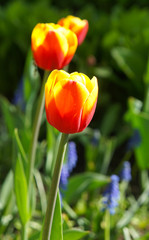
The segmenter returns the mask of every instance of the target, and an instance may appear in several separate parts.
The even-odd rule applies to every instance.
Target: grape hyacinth
[[[69,173],[73,172],[72,171],[76,166],[78,157],[77,154],[76,145],[75,143],[71,141],[70,143],[69,141],[68,148],[68,158],[67,162],[68,168]]]
[[[111,215],[115,214],[115,209],[118,205],[119,195],[120,197],[119,186],[119,177],[116,175],[112,175],[111,177],[111,181],[109,185],[107,187],[104,193],[103,194],[104,199],[103,200],[104,207],[103,211],[104,210],[108,209]]]
[[[133,150],[134,148],[139,146],[141,143],[141,137],[140,133],[138,129],[134,129],[133,135],[131,137],[128,141],[127,146],[127,150],[130,151],[128,150]]]
[[[123,167],[120,173],[120,177],[121,181],[124,181],[129,182],[131,179],[131,166],[129,162],[127,161],[126,160],[123,164]]]
[[[18,86],[14,94],[14,96],[12,100],[12,103],[15,105],[19,106],[21,109],[22,110],[24,111],[25,105],[24,95],[23,90],[23,86],[24,88],[23,83],[23,78],[22,78],[18,85]]]
[[[60,180],[60,187],[64,189],[66,189],[66,188],[68,181],[69,173],[67,164],[64,164],[62,168]]]
[[[75,167],[77,163],[78,158],[77,153],[76,145],[73,141],[69,142],[68,147],[68,151],[67,160],[65,164],[63,165],[60,179],[60,188],[64,190],[66,189],[68,181],[68,179],[70,175],[70,174]]]
[[[93,135],[91,139],[91,142],[92,146],[96,146],[94,147],[98,146],[100,138],[100,132],[97,130],[95,130]]]

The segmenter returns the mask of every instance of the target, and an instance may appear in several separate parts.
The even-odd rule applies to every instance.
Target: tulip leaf
[[[98,188],[105,185],[106,184],[110,181],[109,178],[101,174],[90,172],[85,172],[87,173],[82,173],[72,177],[69,180],[68,186],[66,192],[65,190],[64,199],[69,203],[78,199],[78,198],[81,194],[83,192],[86,190],[90,190]]]
[[[13,185],[13,174],[11,170],[10,170],[6,177],[4,182],[1,188],[0,195],[0,209],[3,209],[6,205],[10,197],[12,191]]]
[[[50,175],[52,176],[53,171],[55,163],[57,153],[57,149],[55,149],[55,145],[56,147],[60,139],[60,134],[58,137],[59,132],[48,123],[47,124],[47,155],[46,168],[46,172]]]
[[[82,229],[73,228],[72,229],[66,230],[64,231],[63,235],[63,239],[66,240],[71,240],[69,239],[74,240],[78,240],[83,238],[81,237],[87,236],[85,235],[89,234],[89,232],[81,230]]]
[[[26,178],[23,166],[22,159],[20,154],[18,154],[18,157],[16,163],[14,179],[15,189],[16,200],[18,209],[22,224],[25,225],[29,219],[29,208],[28,195],[28,191]]]
[[[43,215],[45,215],[47,206],[46,195],[44,187],[42,178],[40,172],[37,170],[33,171],[36,173],[34,173],[36,184],[38,189],[40,200],[42,212]]]
[[[57,196],[55,208],[53,220],[51,233],[50,240],[63,240],[62,224],[61,208],[60,197],[58,192]]]

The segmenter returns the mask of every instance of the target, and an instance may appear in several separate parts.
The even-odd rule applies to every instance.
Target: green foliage
[[[62,224],[61,208],[60,197],[59,198],[59,194],[58,192],[56,203],[54,214],[52,228],[50,239],[53,240],[63,240]]]
[[[6,177],[6,178],[1,189],[0,194],[0,208],[2,209],[6,207],[7,203],[9,200],[11,193],[11,191],[13,187],[13,174],[11,170]]]
[[[76,240],[83,239],[81,238],[85,236],[89,233],[87,232],[83,231],[79,229],[74,229],[76,228],[64,231],[64,240],[70,240],[68,239]]]
[[[149,239],[148,226],[149,219],[148,214],[148,183],[149,153],[148,148],[149,120],[149,20],[148,0],[136,0],[131,2],[127,0],[113,1],[108,0],[96,1],[71,1],[66,0],[57,2],[45,0],[23,1],[14,1],[3,1],[0,10],[0,71],[1,75],[0,86],[1,91],[0,104],[0,239],[4,240],[8,239],[18,240],[22,239],[21,233],[22,225],[28,225],[28,240],[40,239],[43,220],[45,215],[47,203],[47,194],[51,181],[59,139],[58,131],[45,123],[45,112],[43,116],[37,146],[35,166],[31,191],[29,192],[27,183],[28,165],[33,124],[39,94],[42,81],[43,72],[36,67],[33,60],[30,47],[30,38],[33,27],[39,22],[57,22],[60,18],[69,14],[73,14],[89,21],[89,30],[85,41],[78,49],[69,67],[69,72],[76,71],[86,73],[90,78],[94,75],[98,77],[99,87],[99,98],[94,118],[89,128],[82,133],[69,137],[77,143],[78,159],[78,164],[68,181],[68,186],[62,193],[62,202],[57,197],[51,240],[104,239],[104,233],[106,222],[104,217],[102,193],[110,180],[109,176],[114,173],[119,174],[123,161],[130,161],[132,168],[132,181],[124,191],[115,215],[111,216],[111,240],[124,239],[128,240],[132,239],[145,240]],[[127,143],[134,129],[138,129],[141,136],[141,144],[128,151]],[[23,90],[20,94],[23,98],[23,107],[13,99],[18,84],[21,78],[23,83]]]
[[[25,173],[23,167],[21,156],[19,153],[18,156],[15,169],[14,180],[14,184],[16,200],[19,213],[23,225],[25,225],[28,221],[30,216],[29,207],[29,203],[28,190],[26,178]]]
[[[113,48],[111,54],[112,52],[112,55],[115,60],[120,68],[132,82],[137,91],[141,91],[142,88],[140,83],[142,79],[142,77],[145,71],[145,66],[146,64],[145,59],[141,58],[141,56],[131,49],[122,47],[116,47],[118,48]]]
[[[149,124],[149,114],[144,112],[141,112],[142,104],[142,102],[138,100],[131,98],[129,100],[129,109],[126,115],[126,119],[131,122],[132,125],[134,129],[138,129],[141,137],[141,142],[139,146],[135,149],[136,158],[138,165],[141,169],[144,169],[149,168],[148,157],[149,159],[148,146],[148,142]]]
[[[81,193],[82,193],[87,190],[89,191],[90,190],[95,189],[99,187],[103,186],[109,182],[109,178],[108,178],[103,175],[96,173],[95,173],[86,172],[79,175],[78,173],[78,175],[71,178],[70,179],[68,185],[67,191],[65,193],[65,199],[68,203],[72,203],[70,202],[73,201],[77,200]]]

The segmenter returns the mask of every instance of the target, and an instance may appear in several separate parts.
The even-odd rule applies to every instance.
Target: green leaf
[[[38,239],[39,240],[40,238],[40,232],[35,232],[37,233],[33,233],[29,238],[29,240],[37,240]]]
[[[74,240],[78,240],[83,238],[81,237],[87,236],[85,235],[89,234],[89,232],[81,230],[82,229],[73,228],[72,229],[66,230],[64,232],[63,236],[64,238],[62,239],[67,240],[71,240],[69,239]]]
[[[127,211],[125,211],[124,216],[123,214],[122,218],[120,218],[117,224],[117,228],[122,228],[129,224],[131,220],[135,214],[140,208],[141,206],[147,202],[148,202],[149,188],[148,182],[146,185],[147,186],[143,192],[139,197],[137,201],[135,202],[133,202],[133,203]]]
[[[13,218],[13,215],[15,207],[15,198],[13,188],[13,172],[10,170],[5,179],[1,187],[0,196],[0,209],[1,213],[0,222],[0,237],[2,233],[6,232],[8,225]]]
[[[37,92],[39,88],[39,74],[37,70],[37,69],[33,63],[33,58],[31,48],[28,52],[28,53],[25,64],[23,76],[24,80],[24,90],[25,100],[28,101],[32,94],[38,93]],[[34,90],[33,92],[33,88],[34,86]]]
[[[146,63],[145,61],[137,52],[127,48],[123,47],[115,47],[112,51],[111,53],[113,58],[114,58],[120,68],[127,76],[130,80],[132,80],[134,87],[138,89],[139,91],[139,88],[142,89],[142,85],[141,81],[142,77],[144,74]]]
[[[148,58],[146,70],[146,72],[144,76],[144,82],[147,84],[149,84],[149,58]]]
[[[148,240],[149,238],[149,233],[148,233],[143,236],[137,239],[138,240]]]
[[[35,170],[34,173],[35,178],[39,194],[41,206],[43,216],[44,214],[45,216],[47,205],[46,195],[45,191],[43,181],[39,171],[37,170]]]
[[[25,120],[28,124],[30,127],[32,123],[32,114],[35,106],[34,104],[40,85],[40,77],[38,72],[37,69],[33,63],[33,59],[31,49],[28,52],[27,58],[26,59],[24,71],[23,76],[23,81],[24,89],[23,87],[24,92],[24,96],[26,104],[26,115],[25,113],[26,118]]]
[[[128,104],[129,102],[129,109],[125,116],[126,120],[129,121],[134,129],[138,129],[141,137],[141,142],[139,146],[135,148],[135,154],[138,165],[141,168],[139,169],[144,169],[149,168],[149,163],[148,158],[149,160],[148,142],[149,124],[149,114],[144,112],[141,112],[142,102],[136,99],[132,98],[130,98]]]
[[[60,199],[59,194],[58,192],[57,196],[55,208],[53,220],[51,233],[50,240],[63,240],[62,225],[61,207]]]
[[[131,235],[130,237],[129,229],[125,227],[123,230],[124,240],[131,240]]]
[[[16,142],[18,147],[18,151],[21,155],[23,163],[24,168],[27,169],[27,167],[28,159],[24,149],[18,133],[18,129],[16,129],[18,128],[14,129],[14,134]]]
[[[21,156],[22,155],[18,154],[17,162],[16,163],[14,179],[15,189],[16,200],[18,209],[22,224],[25,225],[29,219],[30,216],[29,211],[28,193],[27,183],[22,161]]]
[[[59,132],[49,124],[47,122],[47,155],[46,166],[46,170],[47,174],[51,175],[52,177],[52,174],[54,167],[57,154],[57,152],[55,148],[55,146],[57,146],[60,139],[60,134],[58,138],[58,136]]]
[[[113,130],[119,121],[120,116],[121,108],[120,104],[112,104],[114,105],[110,106],[104,115],[103,119],[101,123],[100,132],[101,130],[102,135],[106,136],[110,135]],[[110,118],[110,122],[109,120]]]
[[[35,211],[36,207],[36,200],[37,192],[36,187],[34,181],[33,184],[32,183],[30,191],[29,204],[29,217],[31,218],[33,212]]]
[[[140,55],[136,54],[138,53],[136,52],[131,49],[123,47],[117,47],[112,50],[112,55],[115,60],[119,66],[125,73],[130,79],[138,78],[142,78],[143,72],[144,74],[145,67],[144,62],[145,64],[144,59],[142,59]]]
[[[7,99],[2,96],[0,96],[0,107],[2,111],[3,116],[5,121],[6,126],[11,137],[13,137],[14,133],[14,129],[17,127],[18,128],[23,128],[24,126],[24,121],[23,116],[14,105],[11,104]]]
[[[6,205],[8,201],[12,191],[13,185],[13,174],[11,170],[7,175],[3,184],[1,188],[0,195],[0,209],[3,209]]]
[[[90,190],[98,188],[105,185],[106,184],[110,181],[109,178],[103,175],[97,173],[89,172],[85,172],[87,173],[82,173],[70,178],[69,181],[67,189],[65,192],[65,194],[64,199],[69,203],[78,199],[82,193],[83,192],[87,190]]]

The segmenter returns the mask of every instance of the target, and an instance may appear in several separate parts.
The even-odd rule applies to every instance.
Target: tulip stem
[[[22,237],[21,235],[22,238],[20,239],[25,240],[27,240],[27,224],[23,225],[22,226]]]
[[[58,189],[59,185],[60,178],[62,166],[66,148],[68,139],[68,134],[62,133],[59,145],[57,156],[52,179],[50,190],[48,197],[47,207],[44,224],[43,227],[42,240],[50,240],[51,231],[52,227],[53,218],[55,207],[56,200],[57,194]]]
[[[44,107],[45,97],[45,93],[44,95],[45,89],[45,84],[47,80],[49,73],[49,71],[45,71],[44,74],[42,85],[39,98],[38,103],[36,110],[35,116],[33,124],[33,130],[31,142],[29,157],[29,166],[27,179],[29,188],[30,190],[30,187],[32,180],[34,166],[35,160],[36,151],[38,138],[41,122]]]
[[[107,209],[105,213],[105,238],[103,239],[107,240],[110,240],[110,213],[108,209]]]

